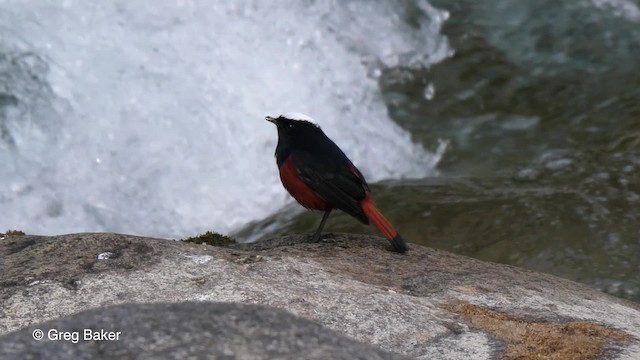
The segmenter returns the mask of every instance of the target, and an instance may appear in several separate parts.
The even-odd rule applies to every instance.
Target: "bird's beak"
[[[265,120],[277,125],[277,123],[276,118],[270,116],[266,116]]]

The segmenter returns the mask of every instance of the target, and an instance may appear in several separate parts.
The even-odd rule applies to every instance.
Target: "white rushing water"
[[[177,238],[211,229],[221,232],[235,231],[249,221],[262,218],[291,202],[279,182],[273,154],[277,131],[263,117],[296,110],[313,116],[373,182],[382,178],[421,177],[431,173],[439,157],[412,142],[408,134],[389,119],[375,79],[381,66],[429,64],[442,60],[450,50],[438,30],[448,14],[434,9],[427,2],[355,1],[290,1],[126,0],[98,1],[48,0],[0,0],[0,190],[0,231],[17,228],[29,233],[52,234],[87,231],[112,231]]]

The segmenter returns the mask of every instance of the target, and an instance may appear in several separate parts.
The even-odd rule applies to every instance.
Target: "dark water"
[[[640,71],[640,1],[455,1],[431,0],[432,5],[449,10],[451,16],[443,30],[456,54],[431,68],[386,68],[379,81],[391,116],[428,148],[435,148],[438,139],[449,139],[450,147],[439,167],[443,175],[437,178],[378,184],[373,187],[378,204],[409,241],[443,249],[485,260],[510,264],[575,280],[621,297],[640,302]],[[291,218],[285,225],[274,226],[293,213],[292,207],[243,231],[241,235],[260,229],[269,235],[293,232],[312,232],[317,225],[320,215],[308,212]],[[362,226],[344,214],[334,214],[327,225],[327,230],[376,233],[374,229]]]

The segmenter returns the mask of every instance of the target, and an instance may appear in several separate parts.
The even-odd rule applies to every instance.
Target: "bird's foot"
[[[326,242],[328,239],[333,237],[333,234],[331,233],[323,233],[321,234],[317,233],[310,236],[310,241],[314,243],[322,242]]]

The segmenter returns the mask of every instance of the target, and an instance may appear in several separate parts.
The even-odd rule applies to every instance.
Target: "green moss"
[[[213,232],[207,231],[206,233],[193,237],[185,238],[187,239],[182,239],[182,241],[199,244],[205,243],[205,244],[213,246],[224,246],[236,243],[236,240],[228,236]]]
[[[9,236],[21,236],[26,235],[23,231],[19,230],[7,230],[5,234],[0,233],[0,236],[4,235]]]

